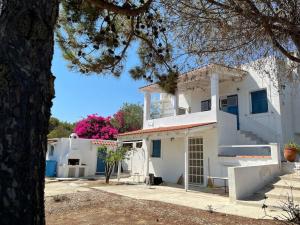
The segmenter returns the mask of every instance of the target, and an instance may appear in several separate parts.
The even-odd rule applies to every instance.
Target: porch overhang
[[[190,133],[198,132],[213,128],[216,126],[216,122],[212,122],[208,123],[203,123],[187,124],[183,125],[171,126],[152,128],[144,129],[125,133],[121,134],[118,135],[118,140],[120,141],[124,141],[136,139],[149,138],[164,137],[184,136]]]
[[[187,90],[202,87],[208,87],[210,82],[210,77],[214,74],[219,74],[219,83],[227,81],[233,81],[231,82],[241,81],[247,74],[247,72],[241,69],[237,68],[230,67],[218,64],[211,64],[188,72],[180,75],[178,78],[178,90]],[[144,92],[155,93],[162,93],[164,92],[156,82],[155,84],[151,84],[140,88],[140,91]]]
[[[52,138],[47,140],[47,144],[54,144],[58,142],[58,138]]]

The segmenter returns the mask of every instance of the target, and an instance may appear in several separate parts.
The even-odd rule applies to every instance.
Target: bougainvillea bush
[[[89,115],[85,118],[77,122],[75,126],[74,131],[80,138],[94,139],[98,139],[107,140],[116,139],[117,133],[118,135],[118,129],[114,128],[110,121],[112,117],[105,117],[99,116],[96,114],[91,114],[93,115]]]

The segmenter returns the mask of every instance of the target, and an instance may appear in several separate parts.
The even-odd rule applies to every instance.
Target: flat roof
[[[192,70],[182,74],[178,77],[178,83],[183,82],[189,77],[196,77],[194,76],[204,77],[201,79],[208,79],[209,75],[215,72],[216,73],[220,73],[220,79],[240,78],[244,77],[247,73],[247,71],[237,68],[235,68],[219,64],[207,64],[209,65],[205,66],[195,69]],[[157,91],[161,89],[157,83],[152,83],[154,84],[149,84],[139,88],[139,90],[144,91],[148,91],[152,90],[153,91]]]

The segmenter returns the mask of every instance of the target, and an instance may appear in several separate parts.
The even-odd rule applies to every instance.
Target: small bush
[[[62,202],[70,200],[69,199],[69,198],[63,195],[55,195],[57,196],[53,196],[54,203],[55,202]]]

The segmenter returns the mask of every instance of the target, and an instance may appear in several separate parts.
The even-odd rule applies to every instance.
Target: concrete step
[[[266,144],[267,142],[260,137],[255,134],[252,132],[248,131],[244,131],[240,130],[239,133],[251,141],[255,142],[255,144]]]
[[[300,176],[296,174],[287,174],[279,177],[271,183],[260,190],[250,197],[246,199],[237,201],[238,204],[248,205],[252,206],[261,207],[266,204],[269,208],[275,209],[282,210],[283,205],[287,204],[289,198],[293,198],[295,204],[300,204]]]
[[[284,180],[282,179],[277,182],[271,185],[276,189],[281,189],[292,190],[290,189],[295,190],[300,190],[300,180],[298,181],[299,180],[294,181],[296,180]]]
[[[299,201],[300,201],[300,190],[292,190],[275,188],[275,189],[269,191],[265,193],[265,196],[269,198],[270,199],[274,199],[285,200],[289,200],[287,199],[292,197],[294,200]]]
[[[300,175],[296,174],[297,173],[293,173],[291,174],[286,174],[279,177],[281,180],[289,181],[300,182]]]
[[[252,206],[262,208],[264,204],[265,205],[270,209],[281,210],[282,210],[282,207],[288,202],[284,199],[275,199],[271,198],[263,199],[265,198],[261,198],[259,199],[253,199],[239,200],[235,202],[238,204],[239,204],[247,206]],[[300,201],[297,200],[293,201],[297,204],[300,204]]]

